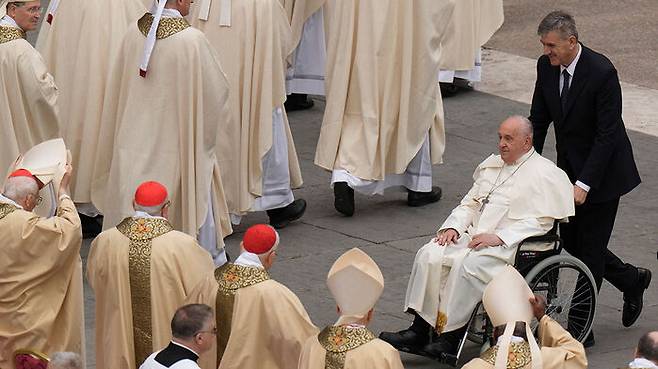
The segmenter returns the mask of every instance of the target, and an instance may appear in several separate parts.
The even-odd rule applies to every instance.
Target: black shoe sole
[[[286,228],[290,223],[299,219],[303,216],[307,207],[306,201],[302,199],[296,199],[291,205],[295,203],[295,202],[303,204],[300,210],[293,214],[287,217],[280,219],[273,219],[273,217],[270,217],[270,225],[276,229]]]

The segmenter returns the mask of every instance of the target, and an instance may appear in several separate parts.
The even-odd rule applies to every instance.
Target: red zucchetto
[[[259,255],[264,254],[268,252],[278,245],[279,240],[279,236],[276,230],[271,226],[263,224],[257,224],[247,229],[243,238],[243,247],[248,252]]]
[[[141,184],[137,189],[135,193],[134,200],[136,204],[142,206],[146,207],[150,207],[160,205],[164,203],[168,195],[167,190],[165,186],[157,182],[153,181],[148,181]]]
[[[44,185],[43,184],[43,183],[36,178],[31,172],[25,169],[19,169],[12,172],[9,176],[9,178],[18,177],[27,177],[31,178],[35,180],[37,184],[39,189],[42,189]]]

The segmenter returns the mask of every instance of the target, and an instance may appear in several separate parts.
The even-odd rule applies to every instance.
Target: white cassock
[[[325,86],[326,46],[324,16],[323,8],[319,7],[325,1],[308,1],[296,0],[294,7],[291,21],[293,29],[293,40],[296,46],[294,52],[290,55],[286,78],[286,89],[288,94],[294,93],[318,95],[325,95]],[[303,21],[301,34],[296,30]],[[311,12],[310,18],[305,16]]]
[[[532,149],[513,164],[507,166],[499,155],[491,155],[476,168],[474,175],[474,185],[439,229],[443,230],[453,228],[459,233],[460,237],[454,245],[440,246],[432,240],[417,252],[406,293],[404,310],[413,309],[439,333],[459,329],[467,323],[487,284],[505,265],[513,263],[519,243],[529,237],[546,234],[553,226],[555,220],[562,220],[574,215],[573,186],[564,172]],[[466,247],[473,236],[484,233],[495,234],[503,241],[504,245],[476,250]]]

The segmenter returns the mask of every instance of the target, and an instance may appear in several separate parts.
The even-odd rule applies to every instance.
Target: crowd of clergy
[[[558,223],[576,215],[573,178],[535,149],[533,122],[522,116],[511,116],[498,126],[498,154],[487,157],[473,173],[473,186],[413,261],[403,309],[415,319],[409,329],[376,335],[368,329],[385,282],[377,263],[358,247],[343,253],[328,271],[326,282],[337,306],[337,322],[319,330],[296,295],[268,274],[285,242],[277,231],[303,216],[307,202],[292,193],[302,185],[302,174],[286,111],[313,107],[308,95],[326,95],[326,105],[314,163],[328,171],[336,210],[348,218],[355,213],[354,192],[381,196],[386,188],[403,187],[408,193],[408,206],[421,206],[440,201],[442,189],[432,185],[432,165],[441,163],[446,139],[440,83],[477,82],[481,77],[481,47],[503,23],[502,1],[472,0],[51,0],[44,13],[36,0],[4,0],[0,2],[0,168],[7,169],[0,196],[0,369],[22,369],[17,358],[27,354],[40,359],[59,351],[77,353],[85,363],[83,271],[80,253],[83,237],[93,236],[85,271],[95,297],[95,360],[97,369],[201,368],[206,369],[402,369],[399,349],[412,346],[431,358],[456,351],[473,310],[481,301],[494,327],[495,344],[465,368],[587,368],[584,346],[546,313],[546,300],[532,292],[513,264],[518,245],[526,238],[545,234]],[[233,261],[224,249],[224,240],[249,212],[266,211],[270,223],[248,227]],[[639,267],[631,271],[641,284],[639,309],[629,298],[632,325],[641,310],[641,295],[652,276]],[[24,37],[42,22],[35,48]],[[533,319],[539,323],[536,335],[530,330]]]

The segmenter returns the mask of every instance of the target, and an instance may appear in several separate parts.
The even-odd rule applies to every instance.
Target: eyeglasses
[[[44,199],[40,196],[36,198],[36,202],[35,200],[37,206],[41,204],[43,200]]]
[[[216,327],[215,327],[211,329],[213,330],[203,331],[197,331],[199,332],[195,333],[195,336],[202,333],[208,333],[216,336],[218,331]]]

